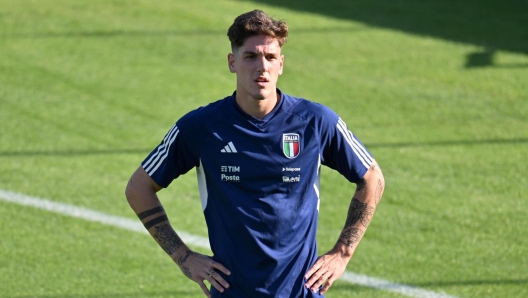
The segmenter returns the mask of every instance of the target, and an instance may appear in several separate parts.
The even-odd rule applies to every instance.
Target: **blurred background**
[[[528,83],[528,2],[523,0],[483,1],[402,0],[398,1],[297,1],[279,0],[249,1],[43,0],[0,0],[0,292],[2,297],[203,297],[200,287],[184,277],[153,240],[143,234],[19,204],[16,195],[81,207],[126,219],[136,220],[123,195],[128,178],[179,117],[191,110],[232,94],[236,80],[226,66],[230,47],[226,32],[237,15],[257,8],[289,24],[291,34],[284,48],[285,68],[278,85],[284,92],[324,104],[335,110],[374,155],[386,175],[386,192],[373,220],[347,271],[424,290],[421,295],[390,291],[344,279],[334,285],[326,297],[399,297],[433,295],[440,297],[523,297],[528,295],[527,227]],[[321,183],[321,202],[318,238],[320,254],[330,249],[338,238],[355,185],[325,167]],[[174,227],[189,234],[207,237],[193,170],[160,193]],[[207,254],[208,250],[195,244],[194,249]]]

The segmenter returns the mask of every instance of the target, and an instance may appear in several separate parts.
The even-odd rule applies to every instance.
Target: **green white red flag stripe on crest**
[[[286,154],[286,156],[291,158],[296,156],[299,152],[299,143],[297,142],[286,142],[284,146],[284,150]]]
[[[299,145],[300,138],[298,134],[294,134],[290,133],[288,134],[283,134],[283,151],[286,157],[290,158],[294,158],[299,154],[300,150],[300,143]]]

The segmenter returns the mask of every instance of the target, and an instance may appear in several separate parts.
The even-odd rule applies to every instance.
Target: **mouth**
[[[258,78],[254,80],[257,84],[263,86],[267,84],[268,82],[269,84],[269,79],[268,79],[265,77],[258,77]]]

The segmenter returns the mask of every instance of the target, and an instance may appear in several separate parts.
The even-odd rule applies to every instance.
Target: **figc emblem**
[[[289,158],[294,158],[298,156],[300,152],[300,139],[299,134],[289,133],[285,134],[283,134],[283,139],[282,143],[283,151],[286,157]]]

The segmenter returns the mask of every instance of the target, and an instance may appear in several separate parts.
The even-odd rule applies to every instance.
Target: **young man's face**
[[[228,55],[228,60],[229,68],[232,73],[236,73],[237,79],[237,97],[246,98],[251,97],[258,100],[264,100],[276,94],[276,87],[278,76],[282,74],[284,58],[281,54],[281,48],[277,40],[264,35],[257,35],[248,38],[242,46],[234,51],[234,53]]]

